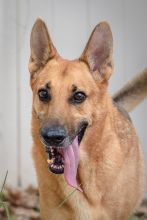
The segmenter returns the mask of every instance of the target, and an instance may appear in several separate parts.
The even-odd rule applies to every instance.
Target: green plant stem
[[[59,210],[58,209],[62,207],[67,200],[74,194],[77,189],[75,189],[69,193],[61,203],[57,206],[53,212],[54,212],[50,217],[48,220],[54,219],[52,218],[56,216],[54,215],[57,215],[57,212],[55,212]]]
[[[8,174],[8,170],[7,169],[6,173],[2,186],[0,193],[0,200],[2,200],[2,195],[5,185]]]
[[[0,207],[3,207],[5,211],[7,219],[8,220],[13,220],[13,218],[11,217],[7,203],[3,201],[3,192],[6,182],[8,174],[8,170],[7,169],[6,173],[2,186],[0,192]]]
[[[11,216],[10,215],[8,207],[6,203],[4,202],[0,202],[0,206],[3,207],[6,213],[6,216],[8,220],[12,220]]]

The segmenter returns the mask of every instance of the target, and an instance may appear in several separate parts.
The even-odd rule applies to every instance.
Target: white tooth
[[[53,163],[53,159],[50,160],[49,158],[47,161],[48,165],[49,164]]]

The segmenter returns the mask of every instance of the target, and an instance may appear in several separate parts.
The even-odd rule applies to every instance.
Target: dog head
[[[86,138],[86,134],[95,121],[103,120],[104,115],[106,114],[105,103],[106,101],[105,96],[107,92],[107,83],[112,71],[112,34],[109,26],[105,21],[96,26],[87,44],[83,53],[79,59],[71,61],[66,60],[60,57],[52,42],[44,22],[39,18],[34,25],[32,30],[30,43],[31,49],[31,53],[29,65],[29,69],[31,76],[31,85],[33,93],[33,116],[37,124],[38,133],[40,140],[46,147],[49,157],[49,168],[51,172],[58,174],[64,173],[65,178],[69,185],[77,188],[76,177],[77,170],[79,159],[79,145]]]

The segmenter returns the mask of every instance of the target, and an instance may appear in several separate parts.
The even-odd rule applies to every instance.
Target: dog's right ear
[[[56,53],[56,49],[54,47],[50,37],[45,23],[39,18],[40,19],[37,19],[32,29],[30,42],[31,54],[29,64],[29,70],[31,74],[31,76],[35,74],[32,73],[35,73],[45,65],[48,61],[50,59],[54,57]]]

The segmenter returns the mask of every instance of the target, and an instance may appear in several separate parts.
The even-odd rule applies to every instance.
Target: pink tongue
[[[67,183],[71,186],[78,189],[78,190],[82,191],[80,187],[77,184],[76,177],[77,173],[77,169],[79,160],[79,152],[78,137],[76,137],[72,143],[72,144],[68,146],[68,147],[63,150],[64,158],[64,176]]]

